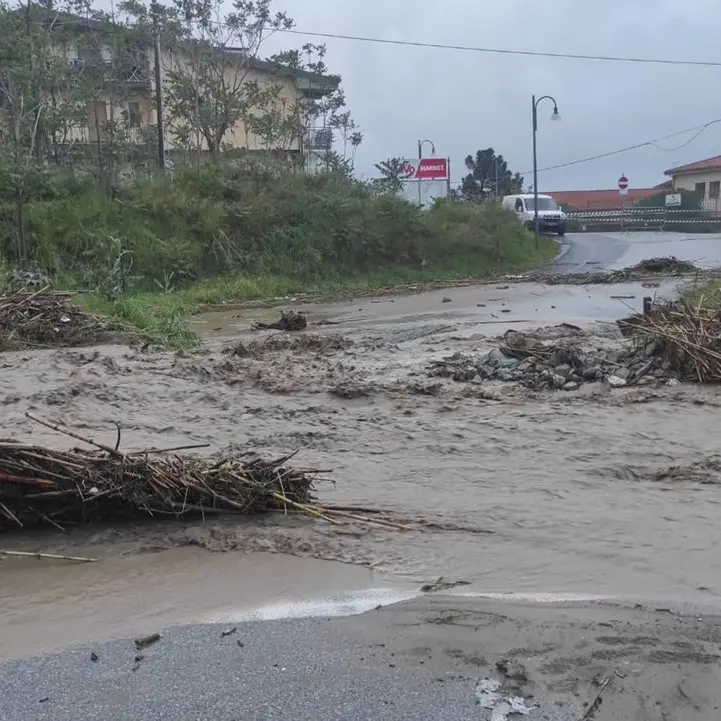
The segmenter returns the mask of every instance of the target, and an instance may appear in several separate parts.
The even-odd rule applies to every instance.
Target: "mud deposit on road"
[[[427,373],[432,363],[455,353],[471,355],[489,352],[509,326],[478,326],[472,320],[431,315],[387,324],[351,322],[280,337],[257,333],[211,344],[189,357],[150,353],[109,346],[79,351],[41,351],[0,355],[0,434],[60,447],[67,440],[25,419],[26,410],[57,419],[113,446],[118,421],[125,450],[209,442],[213,451],[229,448],[278,455],[299,449],[299,464],[332,469],[336,484],[318,488],[322,502],[380,507],[396,518],[425,521],[425,529],[403,533],[364,526],[334,527],[299,518],[267,517],[259,521],[221,520],[79,530],[67,537],[52,532],[30,539],[6,538],[5,547],[45,550],[89,549],[100,558],[190,544],[213,550],[271,551],[366,565],[416,584],[441,576],[466,579],[483,591],[700,598],[708,601],[721,593],[719,497],[718,421],[721,396],[716,389],[688,386],[611,389],[605,384],[590,384],[575,391],[532,391],[516,383],[459,383]],[[621,342],[613,326],[596,326],[589,342],[609,348]]]

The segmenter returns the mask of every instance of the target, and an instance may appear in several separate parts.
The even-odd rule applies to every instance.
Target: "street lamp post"
[[[535,245],[537,250],[539,246],[539,225],[538,202],[538,184],[537,153],[537,142],[536,138],[538,127],[537,109],[540,102],[547,99],[552,102],[554,107],[552,117],[553,120],[559,120],[560,116],[556,100],[551,95],[545,95],[537,98],[533,94],[532,99],[533,148],[533,178],[534,200],[534,223]]]
[[[423,147],[425,143],[429,143],[431,147],[431,152],[434,157],[435,155],[435,144],[430,140],[426,139],[424,140],[418,140],[418,157],[419,161],[422,160],[422,155]],[[420,178],[418,181],[418,200],[419,206],[422,206],[421,187],[421,182]]]

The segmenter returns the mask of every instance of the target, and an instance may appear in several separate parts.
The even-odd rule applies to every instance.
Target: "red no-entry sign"
[[[618,182],[618,186],[620,190],[626,190],[628,187],[629,181],[628,183],[628,178],[624,175],[623,175],[619,178]]]

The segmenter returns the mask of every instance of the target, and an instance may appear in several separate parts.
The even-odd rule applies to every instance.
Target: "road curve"
[[[632,232],[624,233],[576,233],[567,235],[563,240],[561,253],[552,266],[553,271],[562,274],[567,274],[607,269],[617,269],[634,265],[646,258],[672,256],[695,263],[701,267],[714,267],[721,266],[721,234],[698,234],[692,235],[669,232]]]

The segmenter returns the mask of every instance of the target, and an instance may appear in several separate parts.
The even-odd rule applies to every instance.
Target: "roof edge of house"
[[[663,174],[669,176],[687,174],[705,170],[721,169],[721,155],[717,155],[697,161],[685,164],[665,170]]]

